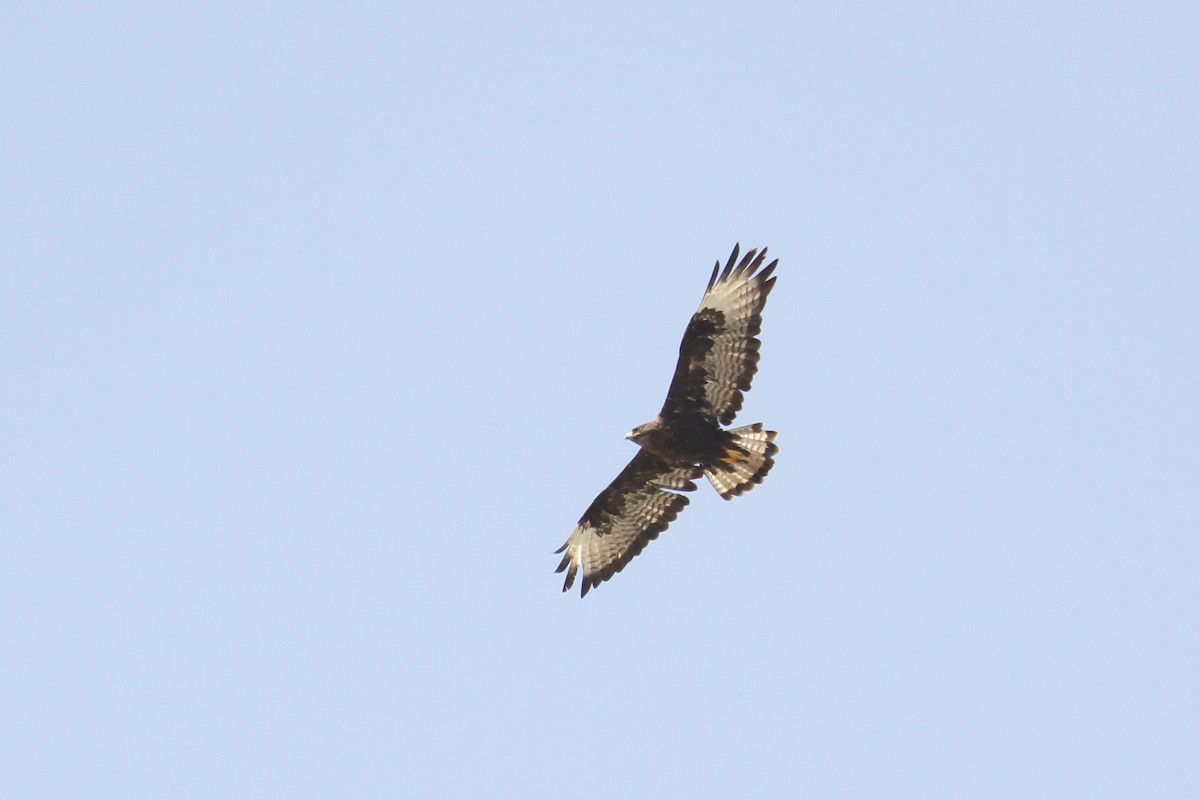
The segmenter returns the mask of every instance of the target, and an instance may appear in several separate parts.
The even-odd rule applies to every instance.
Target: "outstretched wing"
[[[671,523],[690,500],[677,492],[696,490],[693,480],[702,474],[700,467],[686,465],[673,467],[644,449],[638,453],[609,486],[596,497],[567,541],[556,553],[566,553],[555,572],[567,572],[563,588],[564,593],[572,587],[577,574],[581,571],[581,597],[594,587],[618,573]]]
[[[768,249],[750,250],[738,264],[739,245],[735,246],[723,271],[717,261],[699,308],[690,321],[683,338],[676,370],[660,416],[668,418],[699,414],[725,425],[731,424],[743,403],[743,393],[749,389],[759,360],[761,313],[776,279],[771,276],[779,260],[773,261],[759,273]]]

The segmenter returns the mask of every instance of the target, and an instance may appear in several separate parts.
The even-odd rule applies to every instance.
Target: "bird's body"
[[[619,571],[674,520],[689,499],[680,492],[695,490],[695,480],[704,474],[724,500],[742,494],[761,482],[774,463],[776,433],[756,424],[730,430],[721,427],[733,422],[757,368],[762,308],[775,280],[772,276],[777,260],[759,272],[767,251],[749,251],[739,264],[737,245],[723,271],[718,261],[701,304],[685,331],[676,370],[662,410],[656,418],[631,430],[627,437],[642,448],[621,473],[588,507],[568,541],[557,552],[566,552],[557,570],[567,572],[563,591],[570,589],[578,572],[582,570],[581,596]]]
[[[724,439],[721,428],[712,421],[697,416],[665,420],[658,418],[631,431],[626,437],[644,449],[670,462],[677,463],[699,463],[715,452]]]

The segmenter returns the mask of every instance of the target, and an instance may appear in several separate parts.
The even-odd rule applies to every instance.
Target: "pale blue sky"
[[[0,796],[13,798],[524,797],[1104,798],[1200,796],[1200,378],[1200,7],[1190,3],[476,4],[9,4],[0,51],[0,333],[2,469],[0,576]],[[586,506],[635,452],[622,434],[658,411],[683,329],[713,266],[738,241],[782,259],[765,319],[762,369],[740,419],[780,430],[778,465],[761,488],[728,504],[704,485],[675,524],[620,575],[585,598],[561,594],[554,554]]]

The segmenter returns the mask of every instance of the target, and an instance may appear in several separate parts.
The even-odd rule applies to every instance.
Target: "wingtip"
[[[726,280],[732,271],[737,261],[740,251],[740,242],[735,244],[730,256],[722,273],[721,278],[722,281]]]

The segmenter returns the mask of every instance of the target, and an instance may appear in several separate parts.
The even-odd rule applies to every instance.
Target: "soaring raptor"
[[[723,271],[717,261],[700,306],[684,332],[677,367],[659,416],[626,434],[642,448],[611,484],[596,497],[565,544],[555,553],[565,553],[556,571],[566,573],[563,591],[570,590],[578,573],[581,578],[581,596],[622,570],[648,543],[664,531],[690,500],[680,492],[696,490],[695,480],[704,474],[726,501],[760,484],[774,463],[776,431],[765,430],[761,423],[725,430],[743,405],[743,392],[749,390],[759,360],[761,313],[776,278],[772,277],[778,259],[760,271],[768,250],[751,250],[738,262],[739,248],[736,244]]]

